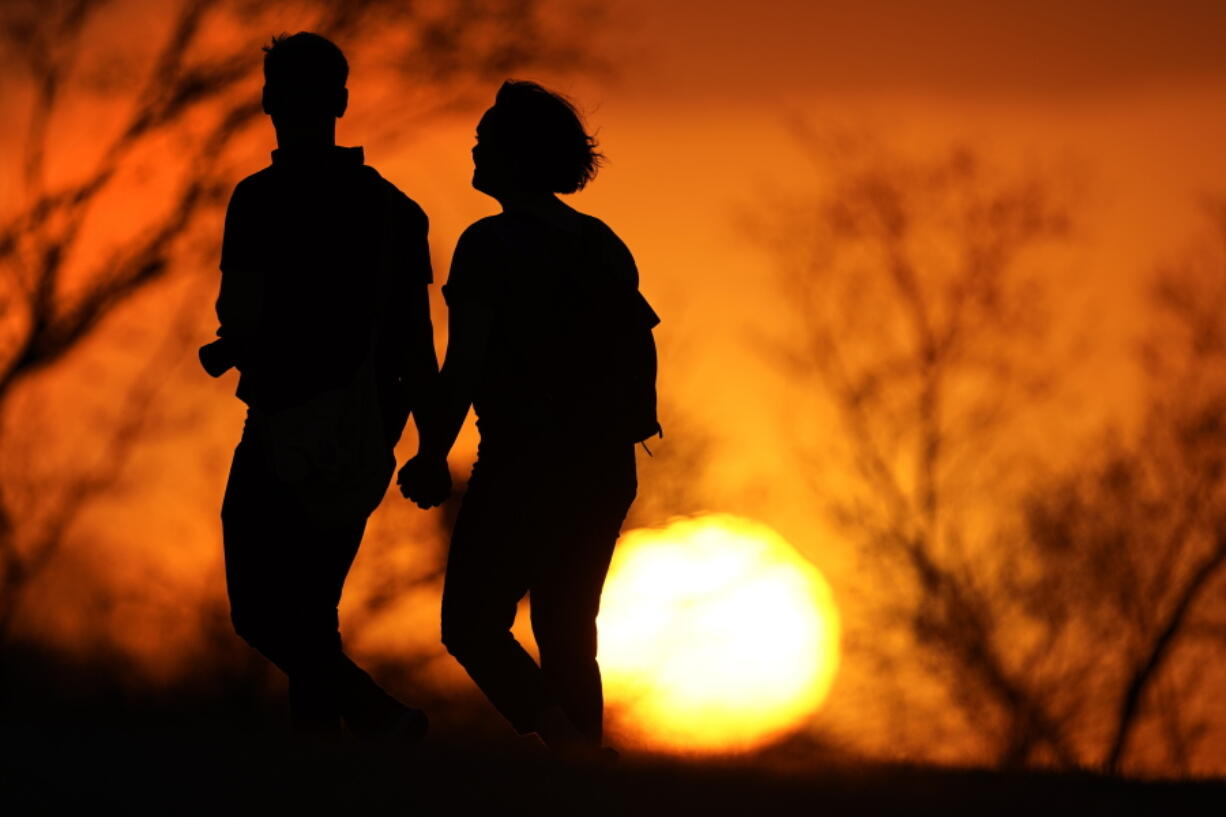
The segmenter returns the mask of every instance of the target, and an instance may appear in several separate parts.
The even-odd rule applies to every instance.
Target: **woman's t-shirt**
[[[590,423],[593,412],[585,408],[579,394],[599,363],[599,341],[590,330],[605,321],[643,321],[648,328],[659,320],[638,293],[638,274],[632,254],[618,236],[599,219],[578,213],[572,224],[561,226],[530,215],[504,213],[474,222],[459,239],[447,283],[442,290],[449,308],[461,310],[466,302],[481,302],[491,309],[494,317],[484,365],[473,401],[483,442],[491,439],[530,438],[554,434],[592,438],[600,433]]]

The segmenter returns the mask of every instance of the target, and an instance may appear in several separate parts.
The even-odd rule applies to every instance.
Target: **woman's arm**
[[[496,257],[489,250],[487,237],[479,223],[468,229],[458,242],[445,291],[449,307],[449,339],[443,365],[433,389],[414,413],[419,439],[418,453],[401,468],[398,479],[402,493],[424,509],[443,503],[450,493],[451,482],[446,459],[463,425],[481,377],[494,320],[494,291]]]
[[[456,303],[450,311],[448,346],[433,398],[418,419],[419,439],[418,456],[431,459],[445,459],[453,446],[470,408],[486,355],[486,350],[493,322],[493,309],[485,303],[477,300],[464,300]]]

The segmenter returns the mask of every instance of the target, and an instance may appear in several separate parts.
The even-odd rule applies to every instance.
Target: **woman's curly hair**
[[[535,187],[558,193],[572,193],[582,189],[594,178],[605,157],[596,150],[596,139],[587,133],[575,106],[566,98],[530,81],[508,80],[502,85],[497,93],[493,110],[498,136],[505,144],[521,170],[524,180]]]

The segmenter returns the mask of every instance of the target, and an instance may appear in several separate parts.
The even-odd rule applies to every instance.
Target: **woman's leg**
[[[547,695],[557,703],[587,740],[599,745],[602,736],[603,698],[600,672],[597,661],[597,633],[596,622],[601,592],[618,532],[606,528],[602,530],[575,531],[560,552],[561,558],[548,565],[531,589],[531,611],[533,631],[538,645]]]
[[[603,697],[601,677],[597,659],[597,619],[602,591],[620,529],[635,494],[634,453],[632,449],[577,462],[576,479],[569,482],[578,488],[554,507],[553,532],[531,587],[532,627],[538,644],[547,695],[559,705],[582,735],[596,746],[602,741]]]
[[[527,592],[533,565],[522,524],[526,512],[516,490],[521,474],[514,468],[504,469],[502,461],[479,461],[475,467],[455,523],[446,570],[442,606],[442,641],[494,706],[520,734],[536,731],[540,715],[548,705],[541,669],[510,633],[519,602]]]

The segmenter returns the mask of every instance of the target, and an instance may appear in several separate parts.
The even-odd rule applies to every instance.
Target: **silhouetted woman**
[[[442,503],[451,489],[446,459],[471,404],[475,409],[480,437],[478,455],[455,523],[446,574],[442,614],[442,642],[519,733],[536,732],[552,750],[594,753],[601,745],[603,700],[597,654],[596,620],[602,588],[622,522],[636,494],[635,442],[657,432],[654,398],[655,357],[649,329],[659,321],[637,290],[637,273],[630,251],[602,221],[568,207],[554,194],[577,192],[594,177],[600,158],[571,103],[531,82],[506,82],[477,127],[472,186],[498,200],[503,213],[474,222],[460,237],[443,293],[449,308],[449,343],[435,399],[418,452],[400,472],[401,491],[424,508]],[[518,602],[530,595],[533,631],[541,654],[539,666],[510,633]],[[632,337],[649,346],[634,360],[624,346]]]

